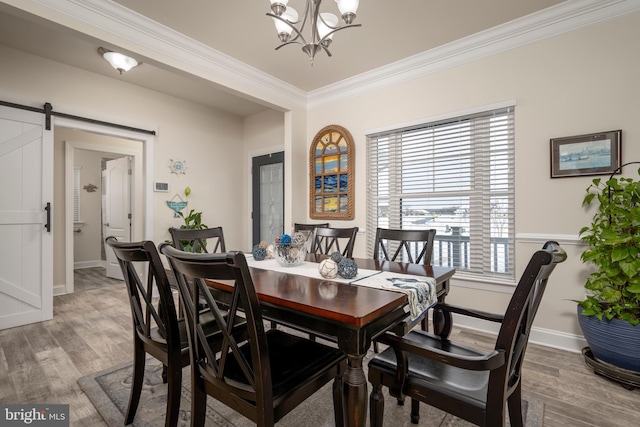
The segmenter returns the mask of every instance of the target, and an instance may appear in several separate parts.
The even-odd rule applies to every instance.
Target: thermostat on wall
[[[154,182],[154,191],[159,192],[169,192],[169,185],[168,183],[160,182]]]

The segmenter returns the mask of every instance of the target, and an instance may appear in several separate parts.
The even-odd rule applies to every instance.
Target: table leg
[[[343,402],[345,426],[350,427],[362,427],[366,426],[367,410],[367,382],[362,365],[364,354],[360,355],[347,355],[348,363],[347,370],[343,377],[344,389],[343,398]]]

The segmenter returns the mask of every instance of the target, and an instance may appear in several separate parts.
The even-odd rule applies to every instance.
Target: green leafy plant
[[[598,269],[587,278],[585,287],[589,292],[585,300],[577,301],[583,309],[582,315],[595,315],[600,319],[604,318],[611,319],[616,318],[637,325],[640,320],[640,181],[629,178],[616,178],[612,175],[606,182],[598,178],[593,180],[583,201],[583,205],[590,205],[597,200],[598,205],[590,226],[583,227],[579,233],[582,241],[590,246],[581,254],[581,260],[586,263],[593,263]]]
[[[179,227],[182,229],[191,229],[195,230],[204,229],[208,228],[208,226],[202,223],[202,212],[197,212],[192,208],[186,216],[180,211],[176,213],[184,220],[184,224]],[[193,241],[181,240],[181,244],[184,250],[190,252],[192,251]],[[188,198],[191,193],[190,187],[186,187],[184,191],[185,196]],[[201,246],[197,246],[196,252],[202,252],[203,248]],[[206,241],[202,241],[203,244],[206,248]]]

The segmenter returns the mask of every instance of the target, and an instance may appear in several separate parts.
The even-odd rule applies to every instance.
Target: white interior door
[[[119,241],[126,242],[130,241],[131,231],[131,192],[130,157],[124,157],[119,159],[111,160],[106,162],[106,168],[102,173],[102,216],[104,237],[115,236]],[[116,258],[111,248],[105,247],[106,263],[106,275],[109,277],[123,280],[123,276]]]
[[[51,204],[47,213],[45,207],[53,200],[53,132],[44,128],[44,114],[0,106],[0,243],[0,318],[0,329],[8,328],[51,319],[53,314],[53,238],[50,226],[53,220]]]

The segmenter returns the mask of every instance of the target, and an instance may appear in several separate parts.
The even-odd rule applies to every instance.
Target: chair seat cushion
[[[212,312],[208,309],[200,310],[200,320],[206,336],[214,338],[219,335],[222,335],[220,329],[216,322]],[[185,319],[178,319],[178,326],[180,337],[181,346],[183,350],[188,349],[187,327]],[[166,344],[165,334],[157,328],[152,328],[150,336],[154,341],[161,342]],[[239,325],[240,323],[244,323],[244,319],[237,317],[235,320],[235,325]],[[226,316],[226,311],[221,313]]]
[[[489,375],[489,371],[475,371],[458,368],[434,360],[409,353],[408,358],[409,373],[405,385],[405,390],[418,388],[426,391],[420,400],[429,403],[429,397],[428,390],[433,390],[441,394],[461,400],[472,406],[483,408],[486,404],[486,398]],[[421,331],[412,331],[404,337],[423,347],[441,349],[453,354],[471,356],[480,356],[484,354],[468,347],[446,340],[442,340],[438,337]],[[382,385],[391,386],[395,380],[396,372],[396,358],[395,351],[390,347],[375,356],[369,363],[369,370],[378,370],[382,375]]]
[[[344,353],[340,350],[305,338],[289,334],[280,330],[272,329],[266,332],[271,370],[274,400],[278,401],[278,397],[292,392],[302,384],[306,383],[310,377],[329,370],[345,359]],[[244,384],[248,383],[234,357],[227,360],[228,365],[225,370],[225,379]],[[240,349],[251,364],[249,346],[247,342]]]

